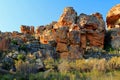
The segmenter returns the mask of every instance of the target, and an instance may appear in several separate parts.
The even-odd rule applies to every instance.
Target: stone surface
[[[108,31],[110,36],[110,40],[108,42],[111,44],[112,48],[117,49],[119,49],[120,45],[119,41],[120,39],[120,4],[118,4],[116,5],[110,9],[107,15],[106,19]],[[108,37],[107,35],[106,37]]]
[[[56,23],[55,21],[49,24],[43,26],[39,26],[35,29],[34,30],[34,26],[31,26],[21,25],[20,29],[21,31],[21,33],[17,32],[9,33],[0,33],[0,37],[1,35],[2,37],[0,40],[2,41],[3,37],[4,37],[9,36],[12,41],[11,42],[10,49],[13,50],[17,51],[22,51],[26,52],[27,51],[32,54],[33,54],[39,51],[42,55],[42,57],[51,57],[53,58],[56,54],[59,55],[60,58],[68,58],[75,59],[82,58],[82,57],[84,54],[84,50],[88,47],[92,47],[103,48],[104,46],[105,27],[105,23],[100,13],[95,13],[90,15],[84,14],[83,13],[78,16],[75,10],[71,7],[68,7],[64,9],[64,10],[58,21]],[[3,46],[6,47],[6,46],[2,45],[8,43],[4,40],[0,43],[0,47],[2,51],[3,50]],[[38,52],[36,58],[39,58]],[[114,38],[114,37],[115,36],[111,37]],[[2,49],[1,47],[2,46]]]
[[[104,46],[104,32],[102,33],[98,33],[94,32],[93,34],[87,34],[86,38],[87,36],[87,46],[91,46],[92,47],[93,46],[103,48]]]
[[[76,44],[80,45],[80,38],[81,40],[80,35],[80,31],[78,31],[72,30],[74,31],[69,32],[69,38],[70,44]]]
[[[82,48],[86,48],[88,46],[92,46],[90,47],[95,46],[101,48],[105,47],[104,46],[104,42],[105,30],[105,23],[100,13],[94,13],[96,14],[88,15],[84,14],[80,14],[79,18],[78,18],[77,22],[80,27],[81,37],[80,36],[81,40],[80,43],[81,41],[81,46]]]
[[[57,43],[56,51],[59,52],[67,52],[68,51],[67,44],[63,43]]]
[[[109,34],[106,38],[106,40],[108,36],[110,39],[109,38],[108,43],[110,43],[112,47],[112,48],[117,49],[119,49],[120,45],[119,41],[120,43],[119,39],[120,41],[120,28],[113,28],[109,30]]]
[[[20,27],[21,33],[28,34],[34,34],[34,26],[30,26],[22,25]]]
[[[79,45],[70,45],[70,50],[69,48],[70,55],[70,59],[77,59],[82,58],[82,57],[84,53],[83,49],[81,49]]]
[[[75,10],[74,11],[73,7],[67,7],[65,8],[64,9],[64,10],[61,16],[60,17],[60,18],[56,24],[54,26],[55,30],[56,29],[60,27],[67,26],[65,27],[69,26],[68,27],[73,24],[76,23],[77,14]]]
[[[1,38],[3,39],[1,40],[0,41],[0,50],[8,50],[9,48],[10,43],[10,39]]]
[[[112,39],[111,44],[114,49],[119,49],[120,47],[120,37],[114,37],[116,38]]]
[[[116,5],[110,9],[108,13],[106,18],[107,26],[108,29],[115,28],[116,28],[120,27],[120,4],[118,4]]]
[[[58,42],[67,43],[68,41],[68,28],[66,27],[62,27],[56,30],[56,35],[55,36],[56,42]]]

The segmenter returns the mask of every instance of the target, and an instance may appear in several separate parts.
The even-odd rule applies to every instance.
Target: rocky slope
[[[58,54],[60,58],[72,58],[74,59],[83,57],[84,51],[87,47],[92,48],[94,47],[99,48],[103,48],[104,46],[105,28],[105,23],[103,19],[101,14],[100,13],[96,13],[91,15],[81,14],[78,16],[75,10],[71,7],[66,7],[63,12],[58,21],[59,22],[54,22],[49,25],[38,27],[35,32],[33,26],[30,27],[21,25],[21,32],[24,34],[31,34],[35,35],[35,37],[37,40],[38,38],[41,44],[52,46],[50,47],[55,48],[55,51],[52,51]],[[46,49],[48,50],[50,49]],[[53,50],[52,48],[51,50]]]
[[[50,24],[43,26],[38,26],[35,30],[35,26],[31,26],[21,25],[20,28],[21,32],[20,33],[15,31],[13,32],[0,32],[0,68],[12,71],[23,71],[26,69],[25,71],[32,72],[37,72],[45,69],[46,66],[44,61],[52,58],[53,59],[65,59],[72,60],[86,58],[90,57],[101,58],[109,59],[112,55],[103,54],[107,52],[103,49],[107,42],[112,45],[113,48],[117,49],[120,47],[119,42],[120,41],[119,36],[120,31],[119,28],[113,27],[110,28],[110,32],[105,30],[105,22],[102,17],[101,13],[96,13],[89,15],[81,13],[80,15],[77,15],[77,12],[71,7],[66,7],[63,11],[63,12],[58,21],[56,23],[55,21]],[[111,18],[108,12],[107,21],[108,28],[112,25],[116,25],[111,22],[112,19],[108,19]],[[117,23],[119,21],[118,17],[117,19]],[[19,65],[21,64],[22,66]],[[25,66],[28,65],[27,67]],[[107,31],[107,35],[106,34]]]

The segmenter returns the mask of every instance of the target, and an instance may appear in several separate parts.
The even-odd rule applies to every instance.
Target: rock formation
[[[54,25],[54,28],[64,27],[68,27],[75,23],[76,23],[77,15],[77,14],[73,8],[74,7],[68,7],[64,8],[64,9],[63,13],[58,21],[58,23]]]
[[[108,13],[106,18],[107,26],[108,29],[115,28],[116,28],[120,26],[120,4],[115,5],[117,6],[112,7]]]
[[[37,28],[36,32],[36,36],[39,37],[41,43],[44,44],[49,44],[50,41],[55,41],[56,44],[57,42],[56,48],[56,52],[58,52],[60,57],[64,55],[64,59],[65,58],[80,58],[82,54],[83,56],[84,51],[87,47],[91,47],[103,48],[104,46],[105,27],[105,23],[103,19],[101,14],[99,13],[97,13],[90,15],[83,14],[83,13],[78,16],[77,15],[76,11],[71,7],[68,7],[64,9],[63,13],[60,17],[58,21],[44,27],[41,27]],[[65,56],[66,54],[66,57]],[[68,55],[70,56],[67,56]],[[73,56],[74,54],[74,57]]]
[[[0,32],[0,54],[2,58],[0,60],[0,64],[3,63],[0,66],[0,69],[6,69],[9,71],[20,71],[18,70],[24,71],[20,73],[34,73],[38,72],[42,70],[46,70],[50,69],[51,70],[55,70],[55,68],[58,72],[58,66],[56,66],[55,60],[61,58],[59,59],[68,59],[68,61],[72,61],[73,63],[73,60],[83,58],[87,61],[90,60],[87,58],[103,58],[107,60],[107,61],[113,56],[120,56],[120,55],[106,54],[103,53],[108,53],[110,52],[106,50],[103,50],[105,44],[104,43],[110,42],[110,43],[114,49],[119,49],[120,47],[120,27],[119,29],[120,23],[120,5],[118,5],[114,7],[108,12],[107,19],[107,25],[108,31],[106,31],[105,27],[105,23],[100,13],[96,13],[89,15],[83,13],[79,15],[77,15],[76,11],[71,7],[69,7],[65,8],[62,14],[57,22],[53,22],[47,25],[41,26],[36,27],[34,30],[34,26],[31,26],[21,25],[20,30],[21,28],[21,33],[17,32],[18,31],[8,32]],[[105,37],[105,32],[109,35],[106,35],[108,37]],[[73,67],[71,65],[71,71]],[[61,63],[62,60],[60,60],[60,65]],[[85,71],[89,71],[87,70],[85,69]],[[1,72],[5,72],[3,71],[1,70]],[[48,65],[45,64],[48,63]],[[107,48],[110,49],[112,48]]]
[[[50,55],[54,56],[56,54],[61,58],[71,59],[75,59],[82,58],[83,54],[84,54],[84,50],[88,47],[93,48],[91,47],[102,48],[104,47],[105,26],[105,24],[101,14],[100,13],[96,13],[91,15],[83,14],[83,13],[78,16],[75,10],[71,7],[66,7],[68,8],[65,8],[62,14],[57,22],[53,22],[50,24],[42,26],[38,26],[34,31],[34,26],[31,26],[21,25],[20,30],[21,28],[21,33],[15,32],[12,33],[10,39],[11,37],[12,41],[11,49],[18,50],[23,49],[24,51],[26,46],[28,50],[33,53],[34,52],[39,50],[39,51],[45,55]],[[6,43],[4,39],[3,42],[5,42]],[[4,43],[0,44],[3,45],[3,44]],[[25,45],[22,44],[25,43]],[[1,49],[3,49],[2,47]]]
[[[107,15],[107,18],[106,19],[108,31],[110,32],[110,40],[108,40],[112,42],[110,42],[112,47],[116,49],[119,49],[120,45],[120,4],[117,4],[117,5],[111,8]]]
[[[28,34],[34,34],[34,26],[31,26],[21,25],[20,29],[21,31],[21,33]]]

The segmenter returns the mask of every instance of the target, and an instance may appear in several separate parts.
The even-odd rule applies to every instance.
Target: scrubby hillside
[[[107,25],[109,29],[110,30],[106,30],[105,22],[103,19],[101,14],[97,12],[91,15],[83,14],[82,12],[79,16],[77,13],[72,7],[68,7],[66,8],[65,8],[62,14],[57,22],[55,21],[48,25],[42,26],[38,26],[36,29],[34,26],[30,26],[22,25],[20,27],[21,32],[14,31],[12,32],[0,32],[0,74],[1,79],[14,79],[19,80],[23,79],[28,80],[52,80],[80,80],[78,79],[87,80],[85,79],[94,80],[99,79],[101,80],[109,78],[110,79],[114,79],[110,77],[114,75],[118,80],[119,78],[115,76],[118,71],[119,74],[120,65],[120,61],[119,63],[120,57],[120,51],[119,53],[120,41],[119,19],[118,17],[116,18],[119,13],[115,15],[111,15],[113,19],[115,16],[115,21],[112,21],[110,12],[108,13],[107,20]],[[117,4],[117,8],[120,8]],[[5,76],[1,76],[3,74]]]

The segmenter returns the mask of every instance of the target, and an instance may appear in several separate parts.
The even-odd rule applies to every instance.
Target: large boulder
[[[116,28],[120,27],[120,4],[118,4],[116,5],[110,9],[108,13],[106,18],[107,26],[108,29]]]
[[[82,48],[86,48],[88,46],[92,47],[93,46],[97,47],[102,48],[104,47],[104,43],[105,29],[105,23],[100,13],[94,13],[96,14],[88,15],[84,14],[80,14],[79,18],[78,18],[77,22],[80,27],[81,37],[81,46]]]
[[[107,15],[106,19],[108,31],[110,39],[109,42],[111,44],[112,48],[117,49],[119,49],[120,45],[119,41],[120,43],[119,39],[120,41],[120,4],[118,4],[116,5],[110,9]]]

